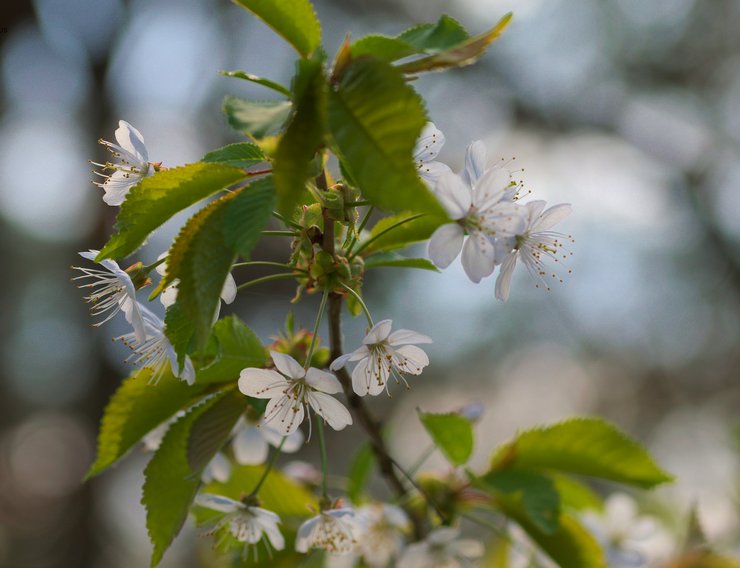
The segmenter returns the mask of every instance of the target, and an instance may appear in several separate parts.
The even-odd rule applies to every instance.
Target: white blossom
[[[476,283],[493,273],[497,260],[494,239],[516,235],[524,229],[524,220],[521,206],[510,200],[511,177],[508,171],[500,167],[491,167],[478,177],[474,174],[468,174],[466,168],[466,177],[473,181],[469,182],[452,172],[441,175],[438,179],[435,194],[454,222],[440,226],[433,234],[428,244],[428,256],[439,268],[446,268],[462,252],[462,265],[470,280]]]
[[[119,127],[115,132],[116,144],[100,139],[99,143],[113,154],[113,161],[104,164],[92,163],[106,170],[113,170],[113,174],[94,172],[106,181],[94,183],[105,190],[103,201],[112,206],[118,206],[122,204],[131,188],[144,178],[152,175],[159,164],[153,164],[149,162],[148,153],[143,137],[140,132],[126,121],[120,119]]]
[[[392,559],[398,557],[404,545],[403,532],[409,529],[409,519],[405,512],[398,506],[383,503],[367,505],[359,508],[358,513],[366,529],[359,540],[358,548],[366,564],[373,568],[385,568]]]
[[[460,568],[472,565],[473,561],[481,557],[484,552],[484,547],[480,542],[469,539],[458,539],[459,530],[455,528],[438,528],[431,532],[424,541],[419,542],[409,545],[404,551],[397,564],[397,568]]]
[[[204,469],[201,474],[201,479],[203,483],[210,483],[216,481],[223,483],[227,482],[231,475],[231,464],[227,457],[221,452],[217,452]]]
[[[358,362],[352,373],[353,391],[362,397],[368,394],[375,396],[387,388],[387,383],[393,370],[418,376],[429,363],[426,353],[413,343],[433,343],[429,337],[410,330],[401,329],[391,333],[392,320],[386,319],[375,324],[362,341],[362,345],[353,352],[338,357],[330,366],[331,370],[337,370],[343,367],[349,362]]]
[[[234,434],[232,442],[232,447],[235,460],[242,465],[259,465],[265,462],[268,456],[270,446],[277,448],[282,444],[281,452],[288,453],[297,452],[303,444],[305,437],[299,428],[286,436],[283,443],[283,434],[263,420],[256,423],[252,422],[245,418],[241,418],[234,429]]]
[[[99,263],[105,270],[92,268],[78,267],[72,267],[82,272],[82,276],[78,276],[73,279],[87,281],[78,286],[82,289],[91,289],[89,295],[85,297],[86,301],[91,304],[91,312],[93,316],[99,316],[109,312],[107,316],[102,320],[92,325],[99,326],[113,318],[119,312],[123,312],[127,321],[132,325],[136,339],[142,343],[145,339],[145,325],[135,296],[136,288],[129,274],[120,268],[116,262],[105,258]],[[84,258],[93,261],[100,251],[92,250],[78,253]]]
[[[271,355],[277,371],[257,368],[247,368],[241,371],[238,385],[241,392],[245,395],[263,399],[269,399],[263,420],[283,435],[287,435],[296,430],[306,417],[307,404],[335,430],[341,430],[352,423],[352,418],[345,406],[330,395],[339,393],[342,389],[337,379],[329,373],[313,368],[306,370],[294,359],[288,355],[271,351]]]
[[[233,276],[228,273],[220,294],[221,299],[227,304],[231,304],[235,300],[237,293],[237,286]],[[175,303],[177,296],[179,279],[174,279],[159,295],[160,302],[166,308]],[[156,266],[156,271],[162,277],[166,275],[167,264],[165,260]],[[158,260],[165,259],[168,254],[167,250],[158,256]],[[218,309],[214,319],[218,319]]]
[[[450,169],[447,165],[440,162],[434,161],[445,142],[445,136],[432,122],[428,122],[423,129],[413,151],[414,160],[421,178],[429,185],[433,187],[440,175],[450,171]]]
[[[157,383],[169,365],[172,371],[173,375],[184,380],[189,384],[193,384],[195,379],[195,371],[191,360],[186,355],[184,367],[180,369],[177,354],[174,348],[165,334],[165,324],[159,317],[139,302],[138,307],[144,323],[145,337],[142,342],[134,331],[114,339],[120,340],[134,352],[126,361],[132,360],[134,364],[152,370],[150,382]]]
[[[541,283],[549,291],[549,284],[546,278],[545,260],[561,263],[571,254],[564,245],[571,237],[549,230],[571,213],[570,204],[559,204],[545,210],[546,202],[539,200],[528,202],[524,207],[526,213],[523,228],[510,237],[498,240],[497,246],[500,250],[499,255],[505,254],[496,282],[495,291],[496,298],[503,301],[508,299],[511,280],[517,261],[520,260],[537,282],[537,288]],[[556,273],[550,273],[551,278],[562,281]]]
[[[223,496],[211,494],[199,494],[195,500],[195,504],[224,514],[215,527],[214,532],[227,525],[230,533],[239,541],[249,545],[256,544],[265,539],[274,550],[283,550],[285,546],[284,538],[278,527],[280,520],[279,516],[273,512],[259,507],[245,505],[244,503]]]
[[[295,548],[297,552],[306,553],[309,549],[320,548],[332,554],[349,554],[353,552],[360,536],[364,529],[353,508],[346,507],[323,511],[304,522],[299,528],[296,539]]]

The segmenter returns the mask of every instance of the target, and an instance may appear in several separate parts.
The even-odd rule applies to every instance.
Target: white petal
[[[278,527],[274,524],[263,523],[264,531],[270,543],[274,549],[279,551],[285,549],[285,541],[283,536]]]
[[[281,375],[275,371],[255,368],[248,368],[241,371],[238,383],[238,388],[243,394],[257,398],[268,399],[280,396],[289,385],[288,381]]]
[[[352,355],[351,353],[342,355],[333,361],[330,366],[330,370],[335,371],[340,369],[344,367],[349,360]]]
[[[178,290],[178,283],[177,278],[173,283],[166,287],[160,294],[160,302],[165,308],[169,307],[175,303],[177,298]]]
[[[364,338],[362,343],[365,345],[373,345],[382,342],[387,339],[390,333],[392,324],[392,320],[388,319],[384,319],[374,325]]]
[[[176,376],[185,381],[189,385],[194,385],[196,373],[192,362],[189,356],[186,356],[185,359],[184,368],[181,373]]]
[[[280,371],[285,376],[296,379],[302,379],[305,375],[305,370],[292,356],[274,351],[269,351],[278,371]]]
[[[527,225],[527,209],[515,203],[505,201],[501,201],[481,211],[481,222],[487,231],[491,231],[497,236],[509,236],[520,235],[525,232]]]
[[[231,304],[235,300],[237,293],[237,286],[233,276],[229,273],[226,278],[225,282],[220,295],[221,299],[227,304]]]
[[[132,326],[136,340],[140,343],[143,343],[146,339],[146,327],[141,312],[140,305],[135,299],[135,295],[131,296],[127,296],[121,304],[121,310],[124,312],[125,318]]]
[[[448,546],[448,550],[458,557],[463,557],[469,559],[476,559],[482,557],[484,553],[484,547],[482,543],[471,539],[463,539],[450,543]]]
[[[121,147],[138,158],[139,162],[144,163],[148,162],[148,153],[143,137],[139,131],[127,122],[123,120],[119,120],[119,127],[115,132],[116,139]]]
[[[285,441],[282,446],[282,453],[293,453],[299,450],[302,446],[305,440],[305,437],[302,431],[298,429],[287,436]],[[266,442],[274,447],[279,447],[282,440],[283,435],[268,424],[263,423],[260,427],[262,435]]]
[[[132,173],[127,174],[117,169],[105,182],[103,185],[104,192],[103,201],[110,206],[120,206],[125,199],[129,191],[142,178],[138,174]]]
[[[473,202],[480,210],[498,202],[503,198],[505,191],[509,186],[511,181],[510,173],[506,169],[499,167],[492,167],[485,171],[475,187],[473,194]]]
[[[234,438],[232,444],[235,459],[239,464],[246,465],[258,465],[262,464],[266,461],[269,452],[267,442],[258,428],[253,426],[249,426],[239,431]]]
[[[156,272],[161,276],[165,276],[167,267],[167,263],[165,259],[165,261],[155,267]],[[167,258],[169,251],[165,251],[157,257],[157,261]]]
[[[456,539],[460,533],[460,529],[453,527],[443,527],[431,531],[426,540],[431,543],[437,545],[442,545],[450,543]]]
[[[451,223],[440,226],[433,234],[428,245],[428,256],[436,266],[443,269],[449,266],[454,259],[458,256],[463,245],[464,237],[464,231],[462,227],[456,223]]]
[[[206,471],[203,472],[203,477],[209,481],[214,480],[224,483],[227,482],[231,474],[231,465],[229,461],[223,453],[217,452],[206,467]]]
[[[199,506],[205,507],[215,511],[226,513],[230,513],[244,508],[244,505],[240,502],[224,496],[206,493],[197,495],[195,499],[195,504]]]
[[[295,548],[296,551],[302,553],[306,553],[309,549],[313,533],[321,519],[320,515],[311,518],[306,521],[300,526],[296,537]]]
[[[514,269],[516,265],[517,254],[515,252],[509,254],[502,263],[500,271],[495,284],[495,294],[496,298],[502,301],[507,301],[509,296],[510,284]]]
[[[525,205],[528,214],[527,227],[529,228],[533,227],[542,214],[543,211],[546,206],[546,201],[542,200],[535,200],[527,203]]]
[[[354,392],[360,396],[376,396],[384,390],[390,375],[391,364],[386,357],[369,356],[358,363],[353,372],[352,376],[353,388]]]
[[[466,151],[465,162],[465,166],[463,174],[463,179],[473,188],[486,169],[486,161],[487,151],[484,143],[480,140],[474,142],[469,145]]]
[[[423,163],[418,169],[419,175],[423,180],[427,181],[432,189],[434,189],[439,178],[443,175],[452,172],[449,166],[441,162],[435,161]]]
[[[493,271],[495,267],[495,250],[493,244],[486,235],[480,232],[475,232],[468,237],[463,247],[462,254],[462,264],[465,271],[472,282],[478,283],[481,279],[490,275]]]
[[[332,396],[319,392],[312,392],[307,394],[308,402],[317,414],[323,417],[330,426],[335,430],[342,430],[348,425],[352,424],[352,418],[346,407]]]
[[[274,398],[269,401],[265,413],[265,422],[277,430],[281,435],[286,436],[295,431],[305,418],[305,409],[303,404],[299,403],[297,404],[291,399],[286,396],[278,398]]]
[[[547,209],[532,226],[532,232],[541,232],[549,229],[567,217],[572,212],[572,208],[570,204],[559,204]]]
[[[391,346],[406,344],[424,344],[433,343],[433,340],[427,336],[411,330],[402,329],[394,332],[388,337],[388,341]]]
[[[357,364],[352,373],[352,379],[353,391],[359,396],[366,396],[369,392],[369,388],[373,381],[368,380],[367,372],[369,363],[369,359],[363,359]],[[382,387],[381,385],[380,392],[382,392]]]
[[[343,391],[341,385],[335,376],[327,372],[310,367],[307,372],[305,379],[307,384],[319,391],[330,394],[335,394]]]
[[[403,373],[417,375],[421,373],[424,367],[428,366],[429,362],[427,354],[420,348],[414,345],[404,345],[396,350],[397,359],[400,359],[398,366]]]
[[[459,176],[453,173],[447,173],[439,177],[436,184],[435,193],[438,199],[453,220],[462,219],[468,214],[472,201],[471,189],[463,181]]]
[[[427,122],[420,134],[413,151],[414,160],[425,162],[433,160],[438,154],[445,142],[445,135],[431,122]]]

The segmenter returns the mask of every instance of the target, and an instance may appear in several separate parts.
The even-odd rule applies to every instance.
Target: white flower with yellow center
[[[455,528],[438,528],[431,532],[424,541],[419,542],[409,545],[404,551],[397,564],[397,568],[427,568],[431,567],[460,568],[471,566],[473,561],[481,557],[484,552],[484,547],[480,542],[468,539],[458,539],[459,530]]]
[[[434,161],[445,142],[445,136],[432,122],[428,122],[423,129],[413,151],[413,158],[420,176],[426,183],[432,187],[436,184],[437,179],[443,174],[451,171],[449,167],[443,163]]]
[[[247,368],[241,371],[238,382],[239,390],[247,396],[269,400],[264,415],[264,422],[275,428],[281,435],[286,436],[295,431],[305,418],[307,405],[311,407],[315,413],[321,416],[334,430],[341,430],[352,423],[352,418],[344,405],[331,396],[342,391],[341,385],[333,375],[315,368],[304,369],[297,361],[288,355],[271,351],[271,355],[277,371],[257,368]]]
[[[497,247],[505,255],[496,281],[495,292],[496,298],[503,301],[508,299],[511,279],[518,259],[522,262],[529,272],[537,282],[537,288],[541,284],[549,291],[548,273],[545,268],[545,260],[560,264],[572,254],[565,245],[572,240],[569,236],[549,230],[571,213],[571,206],[567,204],[559,204],[545,210],[546,202],[539,200],[528,202],[524,207],[526,213],[524,226],[521,231],[516,232],[514,236],[497,241]],[[550,271],[549,276],[553,279],[562,282],[562,278]]]
[[[122,204],[131,188],[142,179],[151,175],[160,167],[160,163],[154,164],[148,161],[148,153],[143,137],[140,132],[126,121],[120,119],[119,127],[115,132],[116,144],[100,139],[99,143],[113,154],[113,161],[102,164],[93,162],[93,164],[101,167],[105,170],[113,170],[113,174],[94,172],[106,180],[102,182],[94,183],[105,190],[103,201],[112,206],[118,206]]]
[[[375,324],[364,338],[360,347],[351,353],[340,356],[332,362],[330,368],[335,371],[343,367],[349,362],[358,361],[352,373],[352,383],[354,392],[360,396],[370,395],[375,396],[387,389],[387,383],[393,371],[403,374],[419,375],[429,363],[426,353],[414,344],[418,343],[425,344],[432,343],[431,338],[413,331],[402,329],[391,333],[392,320],[386,319]]]
[[[332,554],[349,554],[353,552],[364,529],[354,510],[354,509],[346,507],[324,511],[304,522],[299,528],[295,544],[295,551],[305,553],[310,549],[321,548]]]

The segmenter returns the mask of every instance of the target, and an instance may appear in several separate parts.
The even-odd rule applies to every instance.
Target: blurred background
[[[516,15],[508,30],[477,65],[442,75],[425,76],[414,84],[428,102],[429,116],[448,137],[440,159],[459,170],[468,142],[484,139],[491,159],[513,158],[534,198],[573,203],[574,213],[561,227],[576,238],[569,279],[549,292],[536,289],[526,273],[516,275],[509,303],[495,301],[493,280],[470,284],[458,262],[442,274],[377,271],[366,278],[366,298],[377,319],[392,317],[397,325],[432,335],[431,365],[409,393],[400,388],[370,404],[391,422],[391,443],[406,464],[417,458],[402,449],[427,446],[414,409],[446,412],[476,399],[487,407],[478,427],[476,464],[483,465],[493,446],[527,426],[578,414],[603,415],[643,441],[679,482],[648,497],[667,510],[678,528],[693,502],[709,536],[723,551],[740,550],[738,430],[740,397],[740,19],[738,0],[606,0],[588,3],[570,0],[315,0],[328,51],[335,51],[348,29],[356,37],[372,32],[396,34],[415,22],[431,22],[446,12],[477,34],[512,9]],[[2,259],[0,338],[0,566],[10,568],[115,568],[147,565],[150,550],[139,500],[145,454],[138,452],[90,483],[80,481],[93,459],[95,435],[104,404],[128,371],[122,351],[109,338],[124,331],[119,320],[94,329],[79,290],[70,282],[78,251],[101,247],[111,232],[115,209],[104,205],[86,160],[105,158],[97,138],[111,140],[119,118],[129,121],[144,134],[151,160],[173,166],[198,160],[208,150],[238,139],[221,118],[220,101],[225,94],[269,98],[272,92],[218,75],[218,69],[240,69],[288,83],[295,53],[245,11],[219,0],[39,0],[2,4],[0,22],[0,252]],[[280,328],[289,308],[290,285],[248,289],[231,308],[266,341]],[[196,567],[192,527],[165,557],[163,566]],[[172,221],[135,260],[151,261],[165,249],[185,215]],[[361,436],[358,431],[330,436],[335,454],[347,455]],[[272,239],[255,254],[256,258],[286,257],[286,241]],[[294,308],[299,324],[310,328],[316,311],[316,297]],[[364,321],[348,323],[347,346],[361,339]],[[444,468],[434,456],[426,467]]]

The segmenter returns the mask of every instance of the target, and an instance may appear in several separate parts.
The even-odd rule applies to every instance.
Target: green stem
[[[374,325],[373,320],[367,307],[360,295],[350,287],[342,282],[341,286],[353,296],[360,305],[365,315],[367,320],[371,329]]]
[[[302,230],[301,226],[294,222],[288,219],[279,213],[274,211],[272,213],[273,217],[274,217],[279,220],[285,224],[290,226],[297,230]]]
[[[363,206],[372,205],[372,202],[367,200],[360,200],[358,201],[350,201],[345,203],[345,206],[356,207]]]
[[[395,459],[391,458],[392,463],[403,475],[435,511],[442,521],[444,523],[448,522],[446,516],[441,510],[434,500],[430,496],[414,479],[411,474],[405,471]]]
[[[237,290],[242,290],[257,284],[274,280],[283,279],[295,278],[297,275],[290,273],[284,274],[276,274],[267,276],[260,278],[241,284],[237,288]]]
[[[146,272],[147,273],[154,269],[158,266],[162,264],[167,261],[165,260],[169,257],[165,256],[149,265],[143,267],[142,270]]]
[[[424,463],[429,459],[436,449],[436,444],[431,444],[421,455],[413,465],[409,469],[409,475],[415,475]]]
[[[282,263],[267,261],[245,261],[247,262],[234,263],[233,268],[253,266],[268,266],[281,268],[288,269],[293,271],[306,272],[304,269],[300,269],[286,263]]]
[[[321,456],[322,474],[322,494],[323,500],[327,502],[329,501],[328,492],[328,461],[325,440],[323,418],[317,414],[315,416],[318,432]]]
[[[385,234],[402,225],[426,215],[422,213],[423,214],[416,214],[395,223],[381,231],[363,243],[350,255],[349,260],[351,260],[359,254],[363,250],[368,247],[371,243],[375,241]]]
[[[248,501],[256,497],[262,485],[266,479],[270,472],[278,456],[281,452],[283,446],[288,436],[284,436],[281,440],[280,444],[273,452],[270,458],[260,479],[254,489],[244,501]]]
[[[294,231],[280,230],[263,230],[260,234],[267,236],[287,236],[294,237],[298,236],[298,233]]]
[[[354,234],[350,243],[345,248],[349,253],[356,243],[362,231],[365,227],[368,222],[370,217],[374,210],[374,206],[370,206],[366,212],[360,224]]]
[[[309,368],[315,347],[318,334],[318,330],[326,307],[328,297],[330,292],[328,288],[324,290],[324,291],[315,323],[312,337],[307,354],[304,366],[305,370]]]

